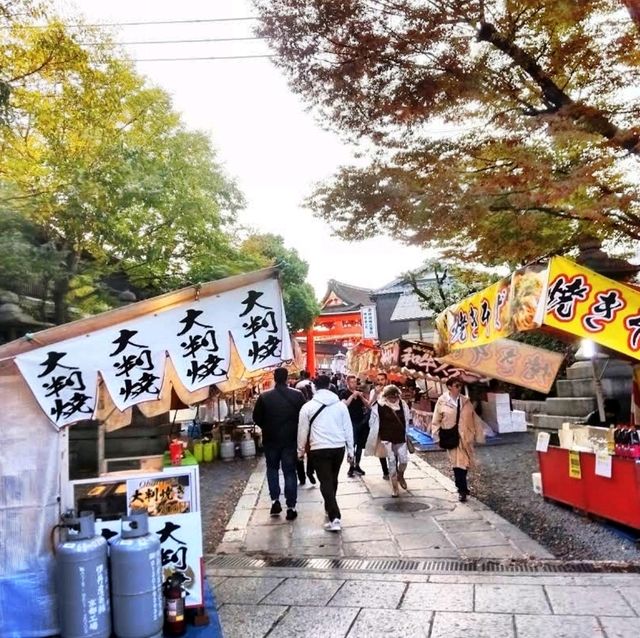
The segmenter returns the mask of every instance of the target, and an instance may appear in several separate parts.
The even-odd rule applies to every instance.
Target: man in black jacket
[[[296,508],[297,496],[297,478],[296,474],[298,417],[305,400],[302,392],[287,387],[288,371],[284,368],[279,368],[274,371],[275,388],[261,394],[256,402],[253,413],[253,420],[262,430],[263,444],[267,468],[267,477],[270,495],[272,502],[271,515],[276,516],[281,513],[279,471],[281,465],[285,483],[284,491],[287,509],[286,520],[294,520],[297,516]]]

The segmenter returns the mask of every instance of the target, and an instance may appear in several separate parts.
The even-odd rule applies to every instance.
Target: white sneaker
[[[324,528],[326,531],[335,532],[340,532],[341,530],[341,523],[340,519],[334,519],[334,520],[324,524]]]

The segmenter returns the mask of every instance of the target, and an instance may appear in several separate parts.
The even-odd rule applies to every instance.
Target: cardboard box
[[[511,414],[512,427],[514,432],[526,432],[527,428],[526,415],[524,411],[518,410],[514,410]]]
[[[487,402],[497,405],[505,405],[510,406],[510,395],[507,393],[487,393]]]
[[[512,420],[510,411],[496,410],[494,405],[482,401],[482,418],[495,432],[504,433],[512,431]]]

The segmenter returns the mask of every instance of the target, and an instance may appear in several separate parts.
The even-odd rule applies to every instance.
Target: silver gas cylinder
[[[63,517],[61,527],[62,531],[60,543],[56,546],[56,569],[57,595],[61,633],[62,638],[108,638],[111,634],[111,622],[107,557],[107,541],[101,536],[96,536],[94,512],[82,512],[80,517]]]
[[[117,638],[154,638],[162,636],[163,617],[161,546],[159,538],[148,531],[148,517],[146,513],[123,517],[121,535],[111,543],[110,557],[112,589],[113,629]]]

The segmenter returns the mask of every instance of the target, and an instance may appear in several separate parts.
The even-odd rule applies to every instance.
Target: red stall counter
[[[588,452],[579,452],[581,478],[571,478],[569,471],[569,450],[562,448],[549,446],[547,452],[538,452],[543,492],[544,497],[570,505],[584,511],[640,530],[640,464],[634,459],[616,456],[612,457],[612,477],[608,478],[595,474],[596,454]]]

